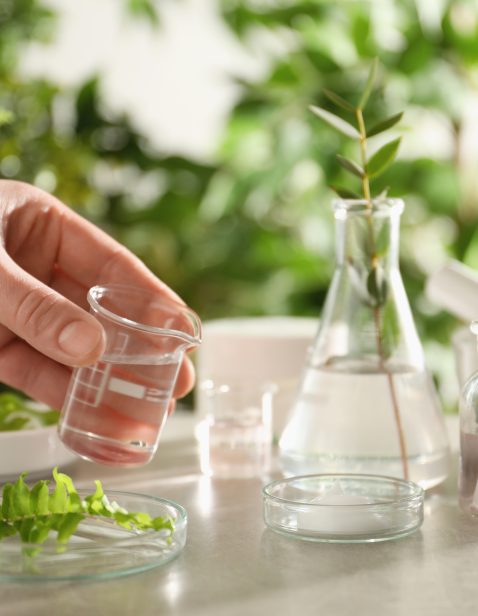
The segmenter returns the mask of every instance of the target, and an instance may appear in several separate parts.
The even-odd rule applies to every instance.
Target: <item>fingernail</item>
[[[61,332],[58,339],[59,345],[62,350],[73,358],[80,360],[90,358],[94,358],[96,352],[102,346],[103,338],[103,333],[100,327],[95,327],[87,322],[78,320],[72,322],[65,327]]]

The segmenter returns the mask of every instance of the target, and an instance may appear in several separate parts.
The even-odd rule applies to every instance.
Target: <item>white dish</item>
[[[21,472],[29,472],[28,479],[50,474],[53,467],[57,466],[61,468],[79,458],[65,447],[58,437],[56,425],[39,428],[0,432],[0,482],[16,478]]]

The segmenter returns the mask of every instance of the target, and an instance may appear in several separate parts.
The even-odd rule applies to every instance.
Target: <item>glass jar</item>
[[[462,509],[468,513],[478,517],[478,372],[476,372],[467,380],[462,389],[460,399],[460,454],[459,477],[459,502]],[[471,323],[470,328],[473,334],[478,335],[478,321]]]
[[[310,351],[292,413],[279,441],[281,465],[286,475],[317,473],[364,473],[385,475],[411,479],[426,489],[446,479],[449,463],[449,450],[445,426],[434,384],[425,367],[423,350],[417,333],[399,269],[399,223],[404,204],[400,199],[383,199],[371,202],[356,200],[337,200],[333,205],[336,224],[336,267],[323,310],[316,339]]]

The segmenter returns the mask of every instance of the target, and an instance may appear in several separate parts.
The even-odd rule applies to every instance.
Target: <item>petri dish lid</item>
[[[43,545],[22,543],[17,535],[0,541],[0,581],[27,582],[53,580],[92,580],[109,579],[145,571],[165,564],[177,556],[182,550],[186,542],[187,530],[187,513],[183,507],[172,501],[157,497],[117,491],[106,491],[109,502],[115,501],[130,512],[139,511],[147,513],[153,517],[170,517],[174,521],[174,532],[150,530],[143,531],[123,529],[108,519],[91,517],[81,522],[69,543],[59,549],[55,539],[48,539]],[[91,492],[78,490],[80,496],[85,496]]]
[[[309,541],[347,543],[376,542],[399,538],[415,532],[423,522],[424,490],[413,482],[385,476],[354,474],[316,474],[293,477],[274,481],[263,488],[263,511],[265,524],[274,531],[292,537]]]

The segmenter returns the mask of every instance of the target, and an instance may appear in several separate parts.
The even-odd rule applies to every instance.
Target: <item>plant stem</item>
[[[404,480],[409,478],[408,460],[406,444],[396,390],[392,372],[386,368],[385,356],[383,348],[381,326],[381,310],[379,304],[373,308],[376,339],[377,352],[379,359],[379,367],[387,376],[394,416],[398,434],[399,446]],[[359,141],[362,166],[363,170],[362,183],[362,188],[368,211],[368,227],[371,250],[371,265],[372,269],[376,269],[378,262],[378,257],[376,249],[372,217],[372,210],[373,206],[371,196],[369,179],[366,166],[367,160],[367,141],[365,125],[362,110],[360,107],[355,110],[360,137]]]
[[[366,166],[367,157],[366,152],[366,131],[363,116],[362,109],[358,108],[356,110],[356,115],[360,136],[360,141],[359,139],[361,158],[364,174],[362,177],[362,187],[365,199],[367,202],[369,210],[372,210],[372,205],[369,180],[367,173]]]
[[[409,479],[408,459],[406,445],[396,391],[393,375],[387,368],[385,364],[381,332],[381,314],[380,307],[374,307],[374,319],[376,334],[376,341],[379,358],[379,364],[380,368],[386,374],[390,392],[395,421],[397,428],[403,473],[403,478],[407,480]]]

